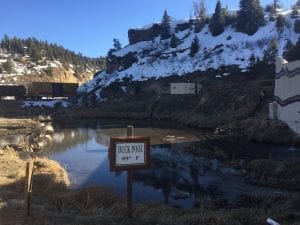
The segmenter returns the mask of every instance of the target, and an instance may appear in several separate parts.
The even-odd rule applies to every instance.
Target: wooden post
[[[127,217],[129,218],[133,218],[132,211],[132,172],[133,171],[129,170],[127,172]],[[127,126],[127,135],[128,137],[132,137],[133,135],[133,126],[131,125],[129,126]]]
[[[28,218],[30,214],[30,208],[31,198],[32,184],[33,166],[33,161],[31,160],[27,162],[26,163],[25,180],[25,186],[24,195],[25,193],[24,202],[24,212],[25,218]]]

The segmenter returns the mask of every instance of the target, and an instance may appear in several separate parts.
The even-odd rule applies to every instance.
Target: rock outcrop
[[[112,55],[107,58],[106,65],[106,72],[109,74],[113,73],[115,71],[121,71],[126,69],[130,67],[132,64],[137,62],[138,60],[136,56],[136,53],[130,52],[129,53],[122,57],[118,57],[114,55]]]
[[[157,24],[153,24],[150,28],[146,29],[130,29],[128,30],[128,34],[129,44],[134,44],[138,42],[145,41],[149,41],[154,39],[154,38],[159,36],[161,32],[161,25]]]

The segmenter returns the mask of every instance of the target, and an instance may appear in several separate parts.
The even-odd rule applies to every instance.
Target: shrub
[[[282,33],[284,29],[285,23],[285,19],[283,15],[278,15],[278,17],[276,19],[276,26],[278,33]]]
[[[300,33],[300,20],[299,19],[295,21],[294,25],[294,29],[295,33]]]
[[[190,48],[190,57],[193,57],[199,50],[199,46],[200,48],[199,44],[199,40],[197,36],[194,37],[196,38],[194,38]]]
[[[47,76],[53,76],[53,68],[50,66],[49,66],[45,69],[44,70],[44,71]]]
[[[11,60],[9,59],[4,63],[2,64],[3,68],[8,74],[12,73],[13,68],[13,64]]]

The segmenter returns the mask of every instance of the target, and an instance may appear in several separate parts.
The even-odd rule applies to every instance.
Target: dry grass
[[[25,127],[29,125],[35,125],[36,123],[36,121],[32,119],[24,119],[10,118],[6,118],[0,117],[0,127],[16,127],[23,126]]]
[[[6,151],[0,151],[0,179],[2,180],[0,192],[0,225],[15,225],[19,224],[34,225],[126,225],[224,225],[258,225],[265,224],[266,218],[271,217],[280,221],[280,225],[299,225],[300,215],[297,211],[297,206],[299,210],[299,201],[289,202],[284,202],[284,200],[272,201],[274,208],[258,209],[254,207],[229,209],[218,209],[206,208],[203,204],[202,208],[194,209],[184,209],[174,208],[161,204],[134,204],[133,211],[133,219],[128,219],[126,215],[126,203],[124,199],[120,199],[108,188],[96,186],[78,190],[71,190],[69,187],[69,180],[66,171],[56,162],[43,158],[37,158],[35,166],[35,171],[33,179],[33,192],[31,216],[27,221],[24,221],[23,202],[22,188],[24,183],[24,175],[25,161],[21,160],[16,152],[10,150]],[[12,168],[18,168],[5,173],[2,170],[7,163]]]
[[[10,148],[0,149],[0,225],[13,224],[20,224],[24,221],[23,214],[24,216],[23,207],[23,200],[24,196],[23,194],[25,170],[25,160],[20,158],[20,154]],[[57,162],[42,158],[37,158],[36,160],[33,181],[33,202],[32,209],[36,208],[38,203],[41,208],[47,207],[47,202],[44,203],[44,199],[48,199],[55,194],[62,193],[67,190],[70,183],[66,172]]]
[[[0,151],[0,186],[5,185],[7,185],[14,182],[18,179],[24,176],[24,172],[25,162],[19,158],[19,154],[12,149],[8,148],[4,150],[2,148]]]

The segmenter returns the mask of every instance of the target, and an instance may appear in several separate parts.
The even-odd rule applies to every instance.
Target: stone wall
[[[272,119],[276,119],[280,120],[285,123],[298,134],[300,134],[300,60],[288,62],[282,58],[278,57],[276,60],[276,67],[275,84],[274,99],[273,103],[270,103],[269,108],[269,117]]]

